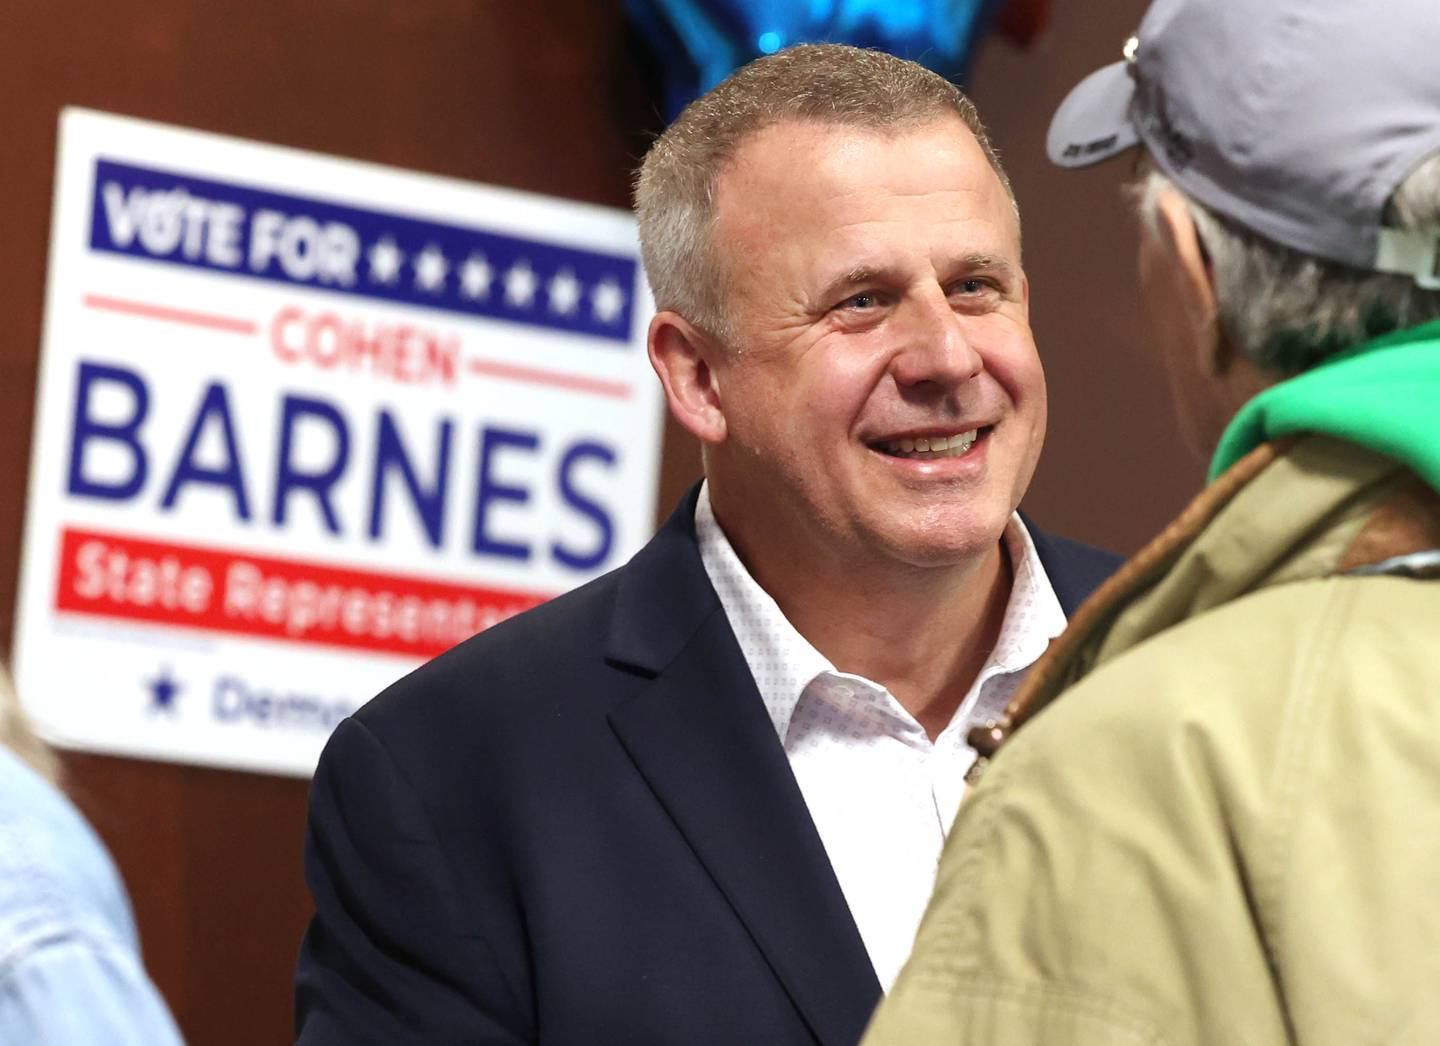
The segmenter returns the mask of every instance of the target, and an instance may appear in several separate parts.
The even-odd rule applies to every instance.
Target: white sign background
[[[45,321],[14,650],[17,689],[43,735],[64,747],[302,776],[310,774],[333,723],[450,641],[427,614],[468,604],[479,625],[622,564],[653,530],[663,405],[642,346],[651,306],[639,265],[635,226],[628,213],[85,111],[68,109],[61,119]]]

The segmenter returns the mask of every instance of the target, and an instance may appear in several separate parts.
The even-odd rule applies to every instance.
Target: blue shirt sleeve
[[[44,1046],[168,1046],[182,1042],[178,1029],[135,954],[117,941],[71,928],[33,942],[0,968],[0,1043],[23,1043]]]
[[[121,880],[103,844],[67,798],[7,750],[0,747],[0,1043],[33,1046],[169,1046],[182,1042],[178,1029],[143,966],[131,911]]]

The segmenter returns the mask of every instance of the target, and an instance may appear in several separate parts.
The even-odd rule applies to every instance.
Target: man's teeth
[[[959,456],[967,452],[977,439],[978,429],[973,429],[956,435],[913,439],[907,438],[882,442],[878,445],[884,452],[896,456],[920,458],[935,458]]]

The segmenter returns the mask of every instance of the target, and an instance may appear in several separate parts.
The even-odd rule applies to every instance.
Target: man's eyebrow
[[[842,291],[851,287],[877,282],[884,283],[896,276],[895,271],[884,266],[863,264],[854,267],[838,275],[827,282],[820,294],[820,302],[823,306],[831,303]]]
[[[845,271],[828,280],[818,297],[817,305],[826,309],[848,289],[869,284],[884,284],[900,281],[904,276],[899,270],[883,265],[860,264]],[[993,275],[1003,282],[1010,283],[1017,282],[1021,275],[1018,266],[999,255],[980,252],[973,252],[958,257],[954,263],[954,271],[967,274],[981,272]]]
[[[994,255],[982,253],[972,253],[962,256],[958,261],[958,267],[962,270],[968,272],[983,271],[995,274],[1007,279],[1013,279],[1018,277],[1019,270],[1016,266],[1005,258]]]

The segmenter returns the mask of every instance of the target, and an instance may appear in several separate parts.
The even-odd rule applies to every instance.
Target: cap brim
[[[1064,100],[1052,120],[1047,137],[1047,153],[1052,162],[1063,167],[1083,167],[1105,160],[1135,146],[1140,141],[1130,116],[1135,86],[1124,61],[1102,68],[1082,80]]]

